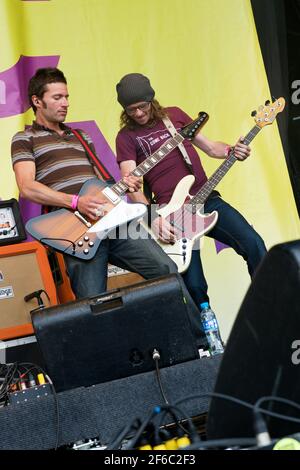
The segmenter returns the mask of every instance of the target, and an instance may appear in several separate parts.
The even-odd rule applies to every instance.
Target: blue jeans
[[[243,257],[247,264],[249,274],[252,277],[257,267],[266,253],[266,248],[263,240],[239,212],[218,196],[215,196],[208,199],[204,206],[204,212],[209,213],[216,210],[219,216],[215,227],[205,235],[233,248],[237,253]],[[191,263],[188,269],[183,275],[184,280],[188,290],[195,303],[199,306],[203,302],[209,301],[208,292],[208,287],[203,270],[202,263],[199,254],[199,250],[193,250]]]
[[[76,258],[69,255],[64,255],[65,262],[73,291],[77,299],[91,296],[95,296],[107,290],[107,266],[108,262],[119,267],[139,274],[146,279],[152,279],[167,274],[177,272],[177,267],[173,261],[167,256],[157,243],[150,239],[113,239],[107,238],[101,242],[96,254],[91,260],[87,261]],[[142,227],[139,228],[142,232]]]

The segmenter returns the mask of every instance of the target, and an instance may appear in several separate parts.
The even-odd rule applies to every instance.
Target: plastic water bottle
[[[211,309],[208,302],[204,302],[200,304],[201,310],[200,316],[203,328],[208,342],[209,348],[211,355],[223,354],[224,350],[220,334],[217,320],[215,314]]]

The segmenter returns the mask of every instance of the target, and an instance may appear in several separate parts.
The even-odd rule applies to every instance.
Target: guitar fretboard
[[[197,204],[203,204],[220,181],[227,173],[229,170],[237,160],[234,154],[234,151],[232,150],[229,156],[219,167],[206,182],[199,191],[189,202],[191,212],[195,212]],[[244,139],[244,143],[247,145],[253,140],[261,129],[259,126],[255,125],[246,136]]]
[[[144,175],[148,172],[155,166],[184,140],[184,137],[178,133],[173,137],[169,138],[158,150],[151,155],[134,169],[130,174],[134,176],[140,177]],[[118,196],[124,195],[129,188],[122,178],[120,181],[114,184],[111,188]]]

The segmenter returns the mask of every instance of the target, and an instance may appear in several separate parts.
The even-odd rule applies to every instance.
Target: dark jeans
[[[65,262],[73,291],[77,299],[85,297],[94,296],[106,291],[107,287],[107,266],[108,262],[119,267],[139,274],[146,279],[152,279],[167,274],[177,272],[177,267],[173,261],[167,256],[157,243],[150,239],[110,239],[108,238],[102,241],[94,258],[88,261],[83,261],[79,259],[68,255],[64,255]]]
[[[263,240],[239,212],[219,197],[219,195],[211,198],[205,203],[204,212],[208,213],[217,210],[219,216],[215,227],[205,235],[223,243],[233,248],[237,253],[243,257],[247,264],[250,276],[252,277],[257,267],[266,253],[266,248]],[[183,278],[190,294],[198,307],[202,302],[209,301],[208,292],[208,286],[205,278],[201,261],[199,254],[199,250],[193,250],[191,263],[187,271],[183,274]]]

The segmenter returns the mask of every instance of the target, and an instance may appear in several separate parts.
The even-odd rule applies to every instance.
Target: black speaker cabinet
[[[265,396],[281,397],[300,403],[300,240],[276,245],[267,254],[256,274],[241,306],[228,341],[214,391],[235,397],[253,404],[259,399]],[[254,435],[252,411],[246,408],[219,398],[214,398],[211,402],[209,413],[207,431],[209,438],[245,437]],[[274,438],[300,431],[300,425],[283,419],[277,419],[263,414],[271,436]],[[300,418],[299,410],[289,405],[267,400],[262,405],[266,410]]]
[[[42,310],[33,314],[32,319],[35,332],[47,369],[57,391],[61,391],[105,382],[155,369],[155,362],[152,357],[155,349],[160,353],[160,368],[191,360],[199,357],[195,339],[193,334],[185,296],[182,291],[182,282],[179,275],[173,274],[157,279],[143,282],[132,286],[119,289],[97,296]]]

